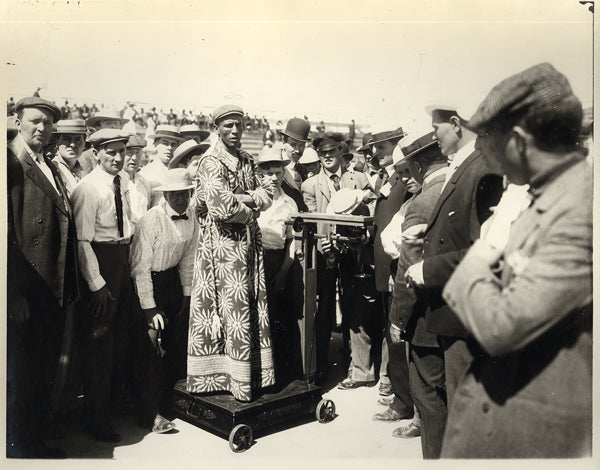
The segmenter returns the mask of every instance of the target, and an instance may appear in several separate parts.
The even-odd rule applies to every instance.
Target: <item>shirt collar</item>
[[[392,162],[392,164],[389,165],[385,167],[384,168],[388,175],[388,177],[391,177],[395,172],[395,167]]]
[[[18,136],[17,137],[21,139],[24,147],[27,152],[33,160],[39,163],[43,162],[44,160],[42,156],[42,153],[37,154],[32,150],[23,137],[20,133],[16,135]]]
[[[467,143],[460,149],[454,154],[454,157],[450,165],[451,168],[455,169],[459,166],[472,154],[475,149],[475,140],[471,140],[471,141]]]
[[[430,174],[425,177],[423,181],[423,185],[427,184],[436,178],[443,175],[445,176],[448,171],[448,167],[444,167],[436,170]]]
[[[342,173],[341,166],[340,164],[336,172],[331,172],[325,168],[323,166],[323,169],[325,173],[328,178],[332,178],[330,177],[335,174],[336,175],[341,178]]]

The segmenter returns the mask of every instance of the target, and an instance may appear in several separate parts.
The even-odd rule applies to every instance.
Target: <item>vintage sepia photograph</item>
[[[6,468],[175,466],[348,467],[415,465],[545,467],[556,459],[572,468],[594,468],[593,372],[593,274],[595,40],[598,36],[596,2],[573,0],[490,1],[460,0],[263,0],[226,2],[170,0],[6,0],[0,3],[1,86],[8,109],[0,128],[3,166],[1,220],[2,342],[0,409],[5,448],[0,457]]]

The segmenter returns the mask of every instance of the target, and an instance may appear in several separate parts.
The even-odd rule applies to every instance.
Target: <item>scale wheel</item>
[[[317,420],[321,423],[326,423],[332,421],[335,417],[335,413],[336,409],[333,401],[328,399],[322,399],[318,404],[315,411]]]
[[[253,440],[253,433],[251,428],[247,425],[243,424],[239,424],[233,428],[229,435],[229,445],[232,451],[238,453],[243,452],[251,447]]]

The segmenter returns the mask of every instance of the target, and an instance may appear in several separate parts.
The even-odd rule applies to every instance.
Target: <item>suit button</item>
[[[442,246],[444,243],[444,239],[442,238],[440,238],[439,242]]]
[[[482,408],[483,413],[488,413],[490,408],[490,407],[489,403],[483,403]]]
[[[40,243],[38,239],[34,239],[34,243],[35,245],[39,245],[39,243]]]
[[[37,218],[37,220],[36,220],[38,224],[39,224],[43,223],[43,219],[41,218]]]

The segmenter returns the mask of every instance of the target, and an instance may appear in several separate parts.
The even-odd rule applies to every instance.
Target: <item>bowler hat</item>
[[[492,122],[504,116],[525,115],[532,113],[547,112],[552,113],[557,106],[568,100],[578,102],[581,109],[581,104],[574,94],[567,78],[548,63],[540,63],[502,81],[493,88],[477,109],[473,116],[468,120],[467,127],[476,133],[483,134],[488,130]]]
[[[309,142],[308,136],[310,132],[310,124],[307,120],[299,118],[291,118],[287,123],[286,127],[284,131],[280,130],[278,132],[295,140],[300,141]]]
[[[313,146],[317,151],[323,151],[332,150],[340,147],[341,143],[345,140],[343,134],[339,133],[330,133],[323,136],[318,137],[313,140]]]
[[[173,153],[173,157],[168,164],[168,168],[187,167],[188,164],[193,155],[202,154],[210,147],[210,144],[203,142],[198,144],[195,140],[191,139],[184,142],[177,147]]]
[[[54,123],[60,120],[62,116],[60,109],[52,102],[39,97],[32,97],[34,96],[24,98],[18,101],[15,105],[14,111],[18,113],[21,110],[25,108],[39,108],[44,109],[48,111],[52,114],[54,118]]]
[[[116,109],[112,108],[104,108],[91,117],[86,120],[86,126],[94,128],[98,127],[102,121],[109,120],[115,120],[119,121],[121,127],[130,120],[128,119],[122,118],[120,114]]]
[[[244,113],[243,109],[239,106],[230,104],[226,104],[221,106],[214,111],[212,117],[214,123],[227,116],[232,115],[238,115],[243,117]]]
[[[94,147],[107,144],[112,142],[121,141],[125,142],[129,140],[129,135],[125,134],[119,129],[103,128],[91,134],[88,140]]]
[[[155,130],[155,134],[150,135],[145,138],[152,139],[165,138],[174,139],[179,141],[188,140],[181,136],[177,127],[172,125],[163,124],[157,126]]]
[[[373,134],[373,140],[369,145],[374,145],[382,142],[396,139],[399,140],[406,135],[401,126],[395,130],[381,132]]]
[[[320,161],[317,154],[315,150],[311,148],[306,148],[303,153],[303,154],[298,161],[299,164],[308,164],[315,163]]]
[[[165,173],[162,179],[161,185],[154,188],[155,190],[164,192],[177,191],[182,191],[192,189],[194,186],[191,181],[187,171],[185,168],[171,168]]]
[[[200,127],[196,124],[187,124],[189,125],[184,125],[179,128],[179,133],[184,137],[195,136],[199,136],[201,141],[205,140],[210,136],[210,132],[205,130],[200,129]]]
[[[271,163],[280,162],[283,166],[287,165],[290,161],[284,154],[282,146],[276,144],[271,147],[266,146],[260,151],[258,155],[254,160],[256,164],[260,165],[266,163]]]
[[[61,120],[56,123],[56,130],[52,133],[59,134],[86,134],[87,131],[84,119],[74,119],[72,120]]]

